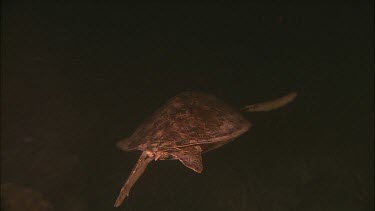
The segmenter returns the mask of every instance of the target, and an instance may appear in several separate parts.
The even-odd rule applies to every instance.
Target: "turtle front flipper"
[[[192,146],[188,147],[184,147],[177,150],[170,152],[168,153],[174,156],[178,159],[187,167],[193,170],[198,173],[200,173],[203,171],[202,156],[201,157],[202,150],[200,146]]]
[[[147,151],[144,151],[140,157],[138,161],[132,171],[129,177],[126,182],[122,188],[118,197],[114,205],[116,207],[120,206],[123,201],[129,194],[130,190],[135,183],[145,170],[147,166],[154,158],[150,156],[149,155]]]

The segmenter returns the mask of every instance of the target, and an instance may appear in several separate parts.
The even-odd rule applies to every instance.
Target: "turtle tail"
[[[292,92],[290,93],[274,100],[254,104],[250,105],[244,107],[244,110],[248,112],[257,112],[270,111],[276,109],[277,109],[286,105],[293,101],[296,97],[297,96],[297,92]]]

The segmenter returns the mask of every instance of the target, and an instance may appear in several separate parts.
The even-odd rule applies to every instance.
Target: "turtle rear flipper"
[[[254,112],[269,111],[277,109],[286,105],[293,101],[296,97],[297,96],[297,92],[292,92],[288,94],[277,99],[265,102],[249,105],[244,108],[247,112]]]
[[[185,147],[168,153],[174,156],[178,159],[187,167],[193,170],[198,173],[200,173],[203,171],[202,156],[201,157],[202,150],[200,146],[192,146],[188,147]]]

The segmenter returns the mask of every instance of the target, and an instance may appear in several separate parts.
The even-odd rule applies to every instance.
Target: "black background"
[[[263,3],[231,4],[216,3],[206,4],[149,3],[128,4],[111,1],[104,3],[84,3],[61,1],[30,1],[26,3],[2,1],[2,70],[1,183],[11,182],[30,187],[43,193],[60,210],[319,210],[373,210],[374,147],[373,72],[373,5],[365,1],[356,4],[310,3],[289,4],[281,1]],[[114,200],[140,154],[139,152],[122,152],[115,147],[116,141],[131,134],[142,121],[167,99],[184,90],[196,90],[212,93],[240,110],[244,105],[275,98],[291,91],[298,91],[299,95],[296,101],[284,108],[272,112],[243,114],[255,125],[250,131],[228,145],[203,155],[204,169],[203,174],[197,174],[176,161],[153,161],[120,208],[113,208]]]

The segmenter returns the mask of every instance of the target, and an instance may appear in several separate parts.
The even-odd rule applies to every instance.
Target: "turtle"
[[[124,151],[140,150],[142,153],[126,182],[123,186],[114,205],[116,207],[120,206],[125,198],[129,195],[130,190],[134,184],[143,173],[149,163],[153,160],[178,160],[188,168],[198,173],[203,172],[202,154],[222,146],[232,141],[249,130],[253,125],[238,111],[221,100],[214,95],[196,91],[186,91],[178,94],[170,99],[158,109],[136,129],[130,137],[121,140],[116,143],[117,147]],[[243,110],[250,112],[265,111],[269,111],[283,106],[294,100],[297,95],[295,91],[284,96],[274,100],[247,106]]]

